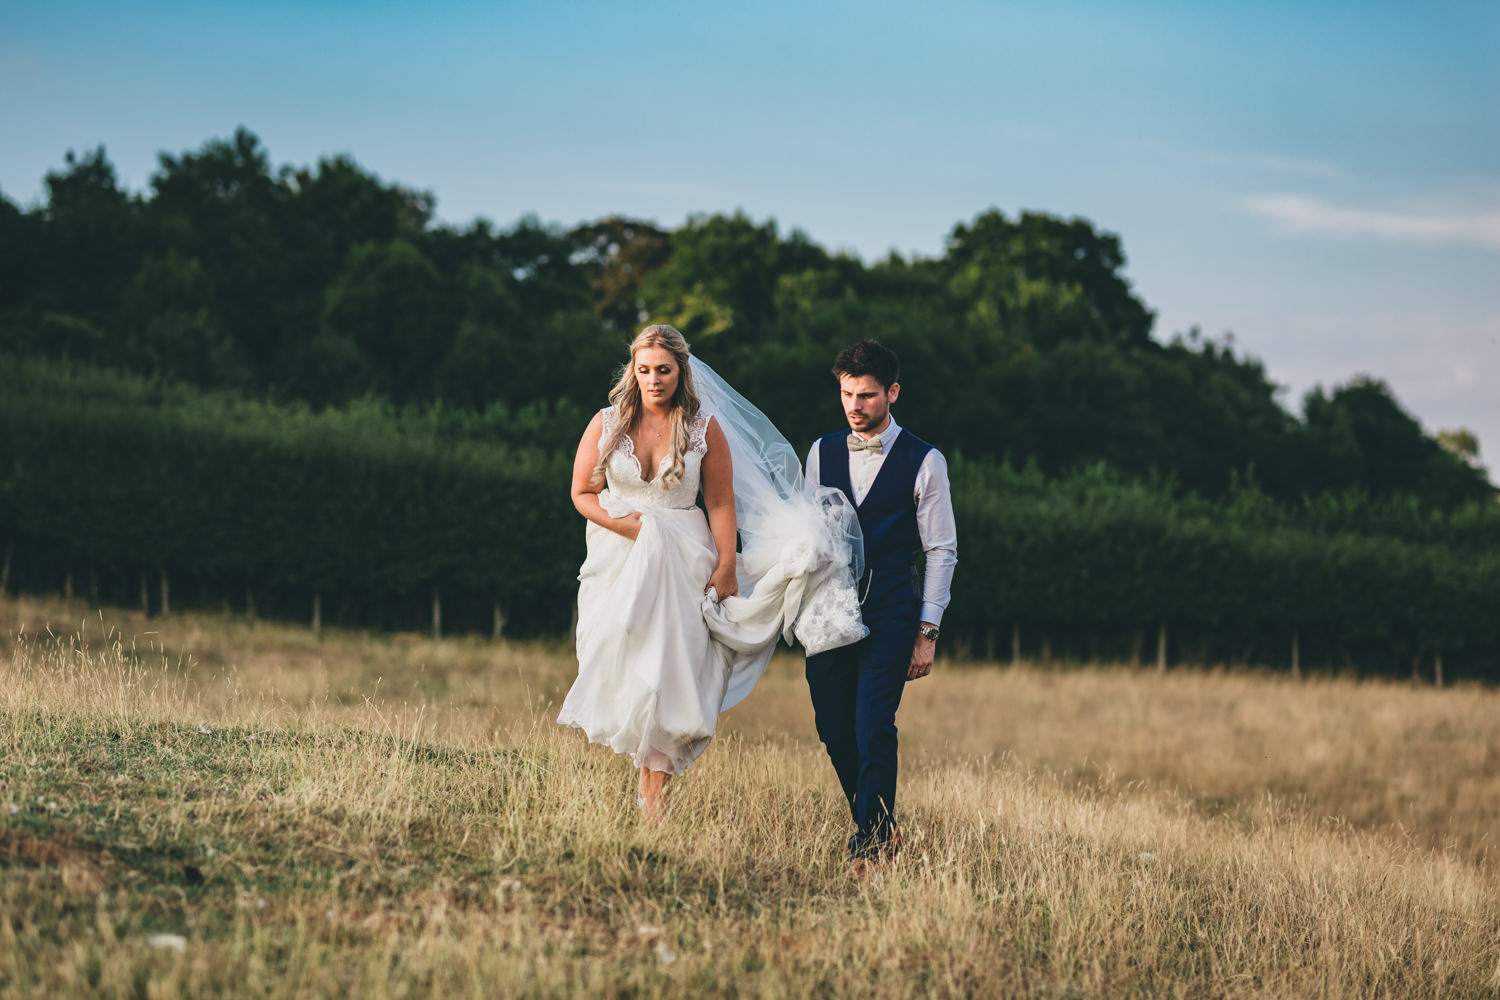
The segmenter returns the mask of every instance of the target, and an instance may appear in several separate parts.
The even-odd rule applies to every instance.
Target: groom
[[[863,619],[871,634],[855,644],[808,657],[806,669],[819,737],[826,746],[858,829],[849,842],[851,876],[862,879],[873,873],[875,862],[894,853],[902,839],[893,818],[897,775],[897,732],[895,716],[906,682],[929,674],[957,555],[956,529],[945,459],[937,450],[898,425],[889,413],[900,392],[898,359],[894,352],[872,340],[863,340],[842,350],[833,366],[849,428],[815,441],[806,461],[808,485],[841,489],[854,504],[864,537],[866,573],[859,583]],[[918,550],[925,551],[925,576],[919,589],[915,561]]]

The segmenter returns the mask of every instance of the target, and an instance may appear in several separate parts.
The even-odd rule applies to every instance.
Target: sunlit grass
[[[1487,836],[1500,798],[1500,695],[1480,689],[1438,691],[1338,680],[1303,681],[1239,673],[940,666],[934,677],[911,686],[902,710],[904,853],[879,881],[856,886],[842,872],[847,815],[813,730],[798,658],[785,655],[675,794],[670,824],[659,832],[639,824],[628,765],[550,721],[574,667],[567,646],[329,634],[200,614],[159,621],[28,600],[0,602],[9,636],[0,667],[0,992],[169,995],[656,995],[1383,996],[1500,995],[1500,883]]]

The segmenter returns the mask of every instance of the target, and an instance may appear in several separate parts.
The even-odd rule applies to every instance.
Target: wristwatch
[[[919,627],[919,634],[930,641],[935,641],[938,639],[940,632],[939,626],[929,624],[925,623],[921,623]]]

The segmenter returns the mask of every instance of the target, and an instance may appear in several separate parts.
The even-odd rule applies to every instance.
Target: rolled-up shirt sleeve
[[[920,620],[939,626],[951,598],[951,583],[957,560],[957,532],[946,459],[936,449],[930,450],[919,468],[915,486],[916,514],[919,534],[926,557],[925,573]]]

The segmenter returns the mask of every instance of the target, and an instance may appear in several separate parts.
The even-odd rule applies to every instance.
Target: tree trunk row
[[[1165,674],[1168,664],[1168,631],[1166,623],[1161,623],[1158,628],[1156,658],[1156,670]],[[1295,679],[1301,679],[1303,675],[1300,652],[1300,630],[1294,629],[1291,635],[1290,648],[1290,674]],[[1014,665],[1022,662],[1021,625],[1013,622],[1010,649],[1010,663]],[[1434,685],[1441,688],[1444,684],[1443,650],[1439,646],[1434,649],[1433,678]],[[1040,653],[1041,662],[1050,662],[1052,654],[1052,645],[1049,637],[1043,637]],[[1140,665],[1141,635],[1137,632],[1132,648],[1131,664]],[[1422,678],[1421,664],[1422,658],[1420,654],[1412,660],[1412,679],[1419,682]]]
[[[1159,674],[1167,671],[1168,626],[1163,622],[1158,628],[1156,666]],[[13,542],[7,542],[0,565],[0,597],[7,592],[13,557]],[[1300,632],[1294,629],[1291,636],[1290,657],[1290,673],[1295,680],[1302,677],[1300,658]],[[435,589],[432,595],[431,616],[433,637],[440,640],[442,636],[441,592]],[[168,573],[164,568],[159,571],[160,616],[170,615],[170,590]],[[497,601],[493,606],[492,640],[498,641],[502,638],[507,620],[503,607]],[[311,625],[312,631],[321,637],[322,625],[322,604],[320,591],[313,594]],[[1018,665],[1022,658],[1020,623],[1013,623],[1011,638],[1010,662]],[[140,576],[140,598],[143,613],[150,615],[151,609],[147,572],[142,570]],[[1434,652],[1433,682],[1438,688],[1444,685],[1443,657],[1440,645]],[[245,592],[246,618],[252,622],[256,620],[254,592],[247,586]],[[63,598],[70,603],[74,596],[74,575],[69,571],[64,577]],[[90,569],[89,585],[91,603],[98,603],[98,571]],[[1051,637],[1043,637],[1041,652],[1041,662],[1050,662],[1052,657]],[[1421,680],[1421,654],[1412,659],[1413,680]],[[1132,663],[1139,663],[1140,653],[1139,632],[1133,648]],[[577,631],[577,608],[575,604],[571,629]],[[993,633],[988,641],[988,651],[993,655]]]

